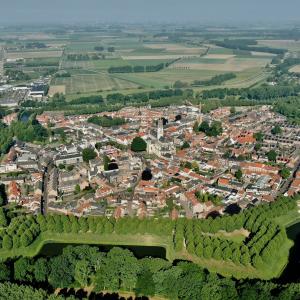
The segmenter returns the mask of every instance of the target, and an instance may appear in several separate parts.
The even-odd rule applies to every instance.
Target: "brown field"
[[[235,57],[237,55],[227,54],[209,54],[204,56],[201,58],[212,59],[227,59]]]
[[[195,48],[187,47],[183,45],[178,44],[166,43],[159,43],[157,44],[144,44],[144,47],[152,49],[163,49],[169,52],[181,52],[184,54],[197,54],[202,53],[207,49],[203,48]]]
[[[48,93],[51,98],[54,94],[58,93],[63,94],[67,93],[66,92],[66,86],[64,85],[51,85],[49,89],[49,92]]]
[[[177,54],[179,55],[142,55],[122,56],[122,59],[125,60],[164,60],[181,58],[198,57],[194,55]]]
[[[6,53],[6,58],[11,59],[15,59],[22,58],[26,59],[33,58],[44,58],[55,57],[59,57],[62,55],[62,51],[26,51],[22,52],[10,52]]]
[[[261,56],[259,57],[266,56],[264,57],[276,56],[275,54],[263,52],[251,51],[251,55],[255,57],[256,56]]]
[[[297,66],[294,66],[288,71],[296,73],[300,73],[300,65],[295,65]]]
[[[270,59],[255,58],[230,58],[224,63],[214,63],[175,63],[168,68],[177,69],[200,70],[220,71],[225,72],[238,72],[246,70],[252,68],[263,67],[268,63],[270,62]]]
[[[258,40],[258,45],[262,45],[270,47],[287,49],[291,51],[300,51],[300,41],[290,40]]]

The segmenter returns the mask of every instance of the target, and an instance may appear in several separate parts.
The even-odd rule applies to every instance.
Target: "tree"
[[[78,184],[76,184],[74,193],[77,194],[79,194],[81,190],[80,185]]]
[[[34,264],[34,277],[36,281],[41,282],[45,282],[47,279],[49,271],[48,263],[46,259],[44,258],[40,258],[36,260]]]
[[[242,181],[241,180],[243,176],[242,170],[239,168],[235,173],[235,177],[238,181]]]
[[[199,131],[206,133],[210,128],[209,123],[207,121],[203,121],[200,125],[199,127]]]
[[[280,126],[278,125],[276,125],[272,128],[271,133],[274,135],[281,134],[282,130]]]
[[[291,173],[289,169],[287,168],[282,168],[279,173],[280,173],[280,176],[284,179],[285,179],[289,178]]]
[[[76,263],[75,270],[75,278],[80,285],[81,287],[85,287],[89,285],[89,280],[92,273],[92,269],[89,262],[85,260],[81,260]]]
[[[131,150],[135,152],[139,152],[144,151],[147,149],[147,143],[140,137],[135,137],[132,141],[131,146]]]
[[[7,250],[11,249],[13,245],[11,237],[9,235],[5,235],[3,238],[2,247]]]
[[[104,166],[104,170],[107,171],[108,171],[110,160],[108,156],[106,155],[105,154],[103,158]]]
[[[93,149],[89,148],[85,148],[84,150],[83,148],[82,155],[83,159],[85,162],[89,162],[91,160],[96,158],[97,156],[96,152]]]
[[[199,123],[196,121],[193,126],[193,131],[197,133],[199,130]]]
[[[7,219],[5,214],[3,208],[0,208],[0,226],[3,227],[7,226]]]
[[[33,272],[33,267],[32,262],[30,259],[21,257],[14,263],[14,279],[20,281],[32,281],[33,277],[32,270]]]
[[[267,154],[267,156],[268,160],[272,162],[276,162],[277,158],[277,154],[275,150],[270,150]]]
[[[1,264],[0,262],[0,281],[8,281],[10,278],[11,271],[9,266],[6,265],[6,264],[2,262]]]
[[[260,143],[256,143],[254,147],[255,151],[259,151],[262,147],[262,144]]]
[[[137,296],[154,296],[155,292],[155,285],[153,279],[153,273],[148,269],[144,270],[138,275],[137,284],[136,282],[135,292]]]
[[[184,141],[183,146],[182,144],[181,149],[185,149],[190,148],[190,144],[186,141]]]
[[[254,138],[255,138],[257,142],[263,142],[264,136],[265,135],[261,132],[257,132],[255,133],[254,134]]]

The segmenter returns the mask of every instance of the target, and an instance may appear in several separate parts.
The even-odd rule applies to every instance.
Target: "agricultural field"
[[[114,91],[118,90],[138,88],[137,84],[132,82],[114,77],[107,74],[102,74],[82,74],[72,75],[72,77],[62,78],[54,78],[51,82],[50,90],[54,86],[65,86],[65,90],[66,94],[78,94],[92,92],[101,92],[107,90],[114,90]]]
[[[300,51],[300,41],[290,40],[258,40],[258,45],[261,46],[265,46],[275,48],[286,49],[293,52],[297,52]]]
[[[53,51],[46,50],[44,51],[25,51],[11,52],[7,52],[6,54],[6,58],[9,59],[29,59],[42,58],[61,57],[62,53],[62,51],[53,50]]]
[[[271,62],[271,59],[267,57],[254,57],[250,56],[246,57],[241,57],[232,55],[220,54],[209,54],[198,59],[198,62],[196,58],[180,60],[171,66],[169,68],[177,69],[200,70],[216,71],[225,72],[238,72],[245,71],[248,69],[260,67],[263,68],[269,63]]]
[[[267,53],[233,50],[217,46],[205,39],[197,38],[172,40],[161,37],[143,29],[127,32],[103,29],[97,32],[89,31],[67,31],[63,34],[49,33],[24,33],[25,40],[17,40],[13,43],[7,44],[6,59],[12,59],[24,58],[22,70],[34,80],[46,74],[52,74],[50,92],[61,91],[65,93],[68,98],[72,98],[79,93],[86,95],[119,91],[123,93],[154,89],[172,87],[177,80],[190,84],[196,80],[207,80],[217,75],[233,72],[236,78],[223,83],[222,86],[235,87],[246,87],[264,82],[267,77],[265,66],[271,62],[274,55]],[[171,64],[157,72],[125,73],[109,73],[108,71],[111,67],[120,68],[127,66],[155,66],[166,63]],[[36,42],[44,43],[47,47],[27,49],[24,45]],[[54,75],[58,71],[65,71],[69,73],[70,77],[59,78]],[[281,48],[280,41],[268,40],[260,40],[259,44],[268,43],[271,47],[276,41]],[[289,47],[300,47],[297,42],[290,41]],[[18,39],[19,33],[13,33],[8,37],[14,36]]]
[[[295,73],[300,73],[300,65],[295,65],[297,66],[293,66],[289,71]]]

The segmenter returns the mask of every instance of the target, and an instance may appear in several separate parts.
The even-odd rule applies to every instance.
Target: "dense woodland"
[[[50,291],[56,288],[73,288],[93,286],[94,290],[88,299],[96,299],[96,294],[104,290],[112,292],[129,291],[138,296],[148,296],[159,295],[171,299],[184,299],[188,300],[197,299],[214,299],[218,300],[225,299],[297,299],[300,295],[300,284],[283,285],[270,282],[256,281],[238,281],[208,272],[196,264],[182,261],[174,264],[159,258],[149,258],[137,259],[128,249],[114,248],[107,253],[99,252],[98,247],[84,246],[70,247],[64,249],[62,254],[51,258],[43,257],[32,259],[22,258],[6,263],[1,263],[0,281],[8,281],[19,282],[23,285],[11,283],[0,283],[0,297],[7,299],[64,299],[64,297],[51,295],[41,289],[33,289],[29,285],[40,286],[38,285],[48,286]],[[87,293],[80,294],[81,299],[87,297]],[[65,293],[62,289],[60,294]]]
[[[287,85],[269,86],[262,86],[255,88],[244,88],[240,89],[234,88],[220,88],[209,90],[204,90],[202,94],[202,99],[216,98],[223,99],[227,96],[237,96],[241,99],[258,100],[267,100],[280,98],[292,96],[297,96],[300,91],[300,85]]]
[[[258,44],[257,40],[251,39],[235,39],[229,40],[231,39],[226,39],[223,41],[215,41],[215,45],[222,47],[236,50],[255,51],[260,52],[264,52],[276,54],[283,54],[288,50],[283,49],[273,48],[261,46],[257,46]]]
[[[15,121],[8,127],[1,123],[0,124],[0,155],[7,153],[12,145],[15,138],[22,141],[27,142],[44,142],[48,137],[48,131],[36,120],[34,116],[27,121]]]
[[[103,127],[107,127],[118,126],[122,125],[126,123],[126,120],[123,118],[117,118],[119,117],[113,118],[109,116],[93,116],[86,120],[90,123],[92,123]]]

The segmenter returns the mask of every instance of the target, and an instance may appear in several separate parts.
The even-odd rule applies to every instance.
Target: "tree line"
[[[132,66],[130,65],[124,66],[110,67],[108,70],[109,73],[132,73],[151,72],[157,72],[165,68],[165,64],[163,63],[161,63],[156,65],[136,66]]]
[[[236,74],[234,73],[227,73],[223,74],[217,75],[207,80],[195,80],[192,84],[192,86],[204,86],[217,85],[221,85],[223,82],[236,78]]]
[[[234,88],[220,88],[209,90],[204,90],[201,95],[203,99],[216,98],[223,99],[228,96],[238,96],[242,99],[257,100],[261,101],[262,100],[268,100],[286,97],[293,96],[297,96],[300,91],[300,85],[287,85],[269,86],[265,85],[255,88],[244,88],[240,89]]]

